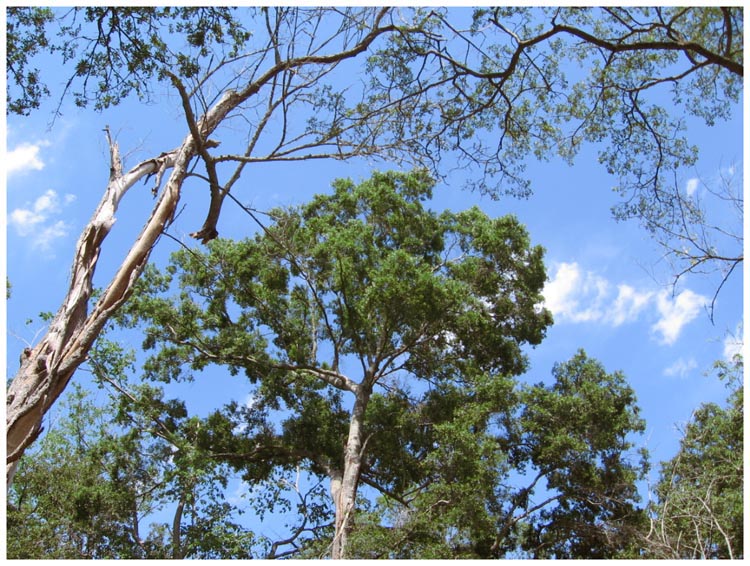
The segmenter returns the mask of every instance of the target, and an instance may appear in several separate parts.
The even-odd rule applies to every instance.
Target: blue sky
[[[545,290],[546,304],[556,318],[546,340],[530,353],[529,381],[549,380],[553,363],[569,360],[580,347],[602,362],[608,371],[622,370],[634,388],[647,423],[647,433],[637,441],[651,451],[653,463],[673,456],[679,440],[679,427],[703,401],[723,401],[727,390],[716,378],[705,376],[715,360],[728,359],[740,346],[743,334],[743,273],[736,273],[719,296],[713,325],[706,311],[717,280],[688,275],[673,291],[669,266],[660,260],[661,250],[635,222],[615,223],[609,211],[619,198],[611,189],[618,182],[597,163],[595,147],[587,147],[572,166],[554,160],[548,163],[530,162],[528,173],[535,194],[525,201],[509,197],[495,201],[460,189],[465,173],[455,172],[435,190],[434,208],[459,210],[478,203],[489,215],[516,214],[527,226],[533,243],[545,246],[549,280]],[[36,317],[42,311],[56,311],[67,287],[70,263],[78,235],[92,213],[105,186],[109,171],[108,150],[102,129],[109,124],[129,165],[175,147],[186,133],[175,97],[163,97],[159,104],[143,105],[131,100],[104,114],[63,106],[63,115],[50,125],[53,100],[27,118],[11,117],[7,120],[6,182],[7,270],[13,293],[7,304],[7,377],[13,377],[21,350],[39,339],[45,327]],[[234,192],[240,200],[258,209],[303,202],[315,193],[327,191],[334,177],[366,178],[374,168],[388,169],[388,163],[332,162],[260,164],[248,169]],[[710,127],[688,120],[691,141],[700,147],[701,157],[695,168],[681,172],[680,185],[690,195],[707,189],[734,170],[736,178],[742,180],[743,154],[742,110],[737,108],[733,121]],[[116,225],[105,246],[95,284],[103,285],[145,220],[153,202],[149,185],[133,187],[120,208]],[[250,387],[213,369],[210,386],[201,378],[184,389],[195,410],[204,414],[231,398],[245,401]],[[190,243],[188,234],[200,227],[207,202],[206,192],[201,186],[187,184],[183,192],[184,209],[169,233]],[[254,228],[247,217],[234,203],[227,201],[219,226],[222,237],[244,237]],[[152,258],[161,263],[178,244],[163,237]],[[81,371],[74,379],[84,384],[88,376]]]

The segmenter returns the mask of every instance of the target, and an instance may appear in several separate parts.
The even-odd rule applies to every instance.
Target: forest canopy
[[[674,458],[663,461],[653,486],[641,433],[648,429],[639,402],[664,394],[655,359],[629,366],[628,379],[599,347],[607,334],[562,349],[551,372],[528,362],[553,331],[552,308],[580,306],[579,319],[608,319],[597,299],[616,288],[619,321],[638,317],[647,306],[660,315],[643,334],[672,326],[667,346],[704,306],[711,323],[735,309],[744,260],[742,164],[724,165],[702,181],[694,171],[709,143],[694,136],[699,127],[734,132],[743,92],[743,11],[741,7],[218,7],[12,7],[6,8],[6,115],[15,136],[44,115],[52,131],[74,115],[100,136],[102,163],[81,143],[22,145],[35,185],[8,217],[20,237],[43,230],[47,219],[76,201],[75,222],[49,222],[47,238],[79,233],[70,262],[47,264],[40,245],[10,247],[9,256],[33,252],[54,306],[39,296],[24,320],[41,328],[11,354],[7,391],[8,554],[27,558],[308,558],[513,558],[742,557],[741,388],[733,377],[743,365],[726,347],[716,372],[731,385],[727,403],[701,403],[699,392],[680,401],[696,406]],[[640,224],[668,266],[669,291],[610,284],[560,257],[546,258],[539,232],[564,231],[563,213],[587,223],[605,183],[584,178],[600,168],[613,192],[612,219]],[[191,386],[208,394],[219,375],[250,394],[197,411],[189,399]],[[540,209],[560,193],[576,205],[531,231],[521,210]],[[534,186],[535,168],[559,160],[584,172]],[[549,300],[552,274],[563,287],[592,290],[593,304]],[[474,208],[455,198],[449,210],[432,210],[437,187],[485,201]],[[691,351],[663,370],[663,376],[693,372],[699,364]],[[264,186],[259,173],[271,165],[298,176]],[[24,297],[27,281],[15,271],[7,295]],[[287,523],[272,535],[254,528],[263,519]],[[577,245],[592,250],[602,232],[590,232]],[[264,205],[269,187],[289,206]],[[639,263],[642,246],[617,249]],[[55,151],[56,168],[33,152]],[[13,152],[8,179],[24,157]],[[335,179],[329,191],[300,199]]]

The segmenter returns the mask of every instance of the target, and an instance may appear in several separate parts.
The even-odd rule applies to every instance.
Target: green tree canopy
[[[639,556],[639,532],[645,533],[646,514],[636,507],[635,481],[644,475],[644,463],[636,459],[630,437],[644,429],[632,391],[618,372],[610,374],[581,351],[571,360],[554,368],[552,384],[518,385],[513,379],[483,374],[458,382],[442,382],[420,394],[405,388],[372,394],[363,427],[368,440],[359,482],[366,490],[358,496],[356,517],[346,555],[358,558],[506,558],[511,557],[606,558]],[[346,435],[345,422],[330,430],[331,403],[314,397],[283,423],[282,433],[266,418],[270,411],[233,404],[202,419],[188,415],[184,402],[166,399],[160,389],[125,377],[122,352],[106,339],[94,353],[97,380],[111,393],[109,402],[97,409],[78,388],[68,396],[68,414],[23,460],[9,496],[9,556],[19,558],[242,558],[317,557],[330,553],[333,507],[322,483],[301,477],[299,468],[314,468],[314,461],[341,451],[341,447],[320,444]],[[271,513],[284,514],[289,534],[269,539],[238,516],[236,501],[227,497],[228,464],[240,471],[251,488],[241,499],[257,513],[248,523],[261,531],[264,519]]]
[[[93,354],[113,375],[106,378],[116,386],[105,403],[94,403],[94,396],[75,386],[61,406],[59,421],[21,461],[17,479],[8,492],[7,532],[6,537],[8,559],[110,559],[251,558],[256,539],[237,523],[238,512],[225,498],[227,466],[206,457],[195,445],[198,420],[187,416],[184,404],[176,400],[166,401],[160,389],[146,384],[128,388],[122,377],[125,367],[114,368],[125,357],[109,343]]]
[[[623,200],[614,213],[619,218],[638,218],[666,246],[680,273],[719,269],[722,278],[716,291],[743,260],[741,233],[718,226],[713,235],[730,234],[729,239],[701,237],[708,223],[701,210],[682,199],[676,179],[682,170],[695,164],[698,149],[685,133],[686,119],[696,117],[710,124],[728,117],[742,97],[744,27],[740,7],[654,7],[554,8],[499,7],[478,9],[289,7],[259,8],[185,7],[84,7],[65,9],[10,7],[7,12],[9,112],[24,114],[38,106],[54,83],[40,69],[62,69],[64,86],[58,100],[71,93],[76,103],[103,111],[132,94],[148,101],[155,91],[170,92],[185,120],[183,144],[157,153],[125,172],[116,142],[107,134],[112,159],[110,179],[101,204],[82,234],[71,271],[75,277],[48,335],[27,355],[8,396],[9,477],[15,462],[39,431],[39,419],[60,394],[105,323],[131,292],[159,235],[174,218],[186,178],[199,178],[210,197],[205,223],[191,234],[203,243],[217,237],[221,208],[249,163],[366,156],[428,168],[437,179],[456,167],[472,168],[469,185],[494,195],[531,193],[526,171],[531,155],[543,160],[556,155],[572,161],[586,142],[595,144],[602,165],[618,178]],[[157,200],[150,218],[96,309],[90,304],[91,284],[101,246],[114,220],[113,211],[135,181],[154,175]],[[223,135],[238,125],[249,130],[246,136]],[[734,197],[730,205],[741,210],[743,200]],[[62,66],[48,63],[58,55]],[[686,236],[692,251],[683,252]]]
[[[552,319],[540,302],[545,278],[541,248],[532,246],[524,229],[513,216],[491,219],[477,209],[437,213],[424,207],[435,183],[423,170],[406,173],[377,173],[361,183],[337,179],[330,194],[316,196],[309,204],[273,211],[254,238],[236,242],[216,238],[205,253],[181,249],[163,273],[151,267],[119,318],[122,325],[142,328],[147,357],[142,378],[169,383],[201,378],[208,366],[218,366],[253,383],[251,399],[245,404],[234,402],[199,419],[188,414],[184,401],[164,399],[160,389],[148,384],[127,386],[130,360],[120,347],[102,337],[90,360],[97,380],[120,393],[116,421],[131,428],[123,437],[170,454],[153,483],[165,486],[148,492],[160,504],[171,501],[177,526],[183,514],[193,517],[185,527],[152,531],[161,552],[177,556],[233,557],[243,552],[265,557],[300,556],[436,558],[527,556],[544,557],[613,557],[633,554],[630,535],[646,517],[638,510],[635,483],[646,471],[632,450],[631,434],[644,430],[633,393],[620,373],[610,374],[583,352],[553,369],[553,384],[519,385],[515,378],[528,369],[522,345],[539,343]],[[252,489],[251,503],[260,516],[281,511],[290,515],[289,537],[262,543],[231,521],[231,506],[211,501],[223,489],[222,466],[231,466]],[[85,451],[91,474],[106,493],[118,477]],[[128,457],[116,442],[113,449],[138,473],[152,464]],[[301,471],[309,481],[309,487],[300,486]],[[91,538],[107,533],[90,529]]]
[[[376,413],[381,430],[415,430],[414,438],[423,442],[391,442],[400,449],[383,464],[400,469],[393,477],[406,478],[410,484],[396,489],[400,497],[382,497],[352,541],[360,558],[373,558],[614,558],[637,557],[639,548],[635,537],[647,519],[639,504],[636,482],[644,478],[647,468],[645,453],[634,451],[634,436],[645,429],[633,392],[620,372],[607,373],[601,364],[579,351],[570,361],[554,366],[552,384],[514,385],[513,381],[480,380],[469,388],[455,388],[427,398],[417,410],[393,400]]]
[[[233,372],[243,371],[257,387],[255,408],[263,417],[270,409],[283,412],[281,430],[276,433],[280,463],[308,461],[312,470],[331,479],[337,518],[333,556],[342,556],[353,518],[356,489],[371,447],[365,425],[373,392],[399,392],[409,400],[408,389],[438,388],[447,383],[469,384],[487,374],[502,380],[526,370],[521,344],[539,344],[552,317],[541,305],[545,276],[541,248],[531,246],[523,226],[512,216],[492,219],[475,208],[459,213],[427,211],[422,202],[431,195],[433,182],[422,170],[409,173],[379,173],[357,185],[348,180],[335,181],[332,195],[320,195],[301,207],[271,212],[273,222],[252,239],[236,242],[217,239],[205,254],[185,250],[177,253],[166,275],[151,275],[152,286],[137,293],[127,310],[129,316],[146,321],[146,349],[158,348],[145,367],[152,378],[171,380],[212,363],[226,365]],[[246,426],[244,445],[250,446],[274,428],[258,416]],[[162,294],[165,279],[176,273],[181,291],[171,298]]]

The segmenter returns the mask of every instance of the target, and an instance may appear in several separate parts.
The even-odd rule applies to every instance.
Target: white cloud
[[[41,196],[36,199],[28,208],[21,208],[13,210],[10,214],[10,223],[16,226],[19,233],[24,236],[30,234],[38,224],[45,222],[50,214],[59,213],[59,198],[55,191],[50,189]]]
[[[687,289],[672,299],[668,291],[657,292],[649,289],[640,289],[624,283],[616,285],[596,273],[583,270],[576,262],[557,264],[554,275],[544,288],[544,306],[551,311],[557,323],[597,323],[617,327],[623,324],[636,322],[644,313],[658,319],[651,328],[662,343],[671,345],[677,340],[684,326],[696,318],[707,301],[705,297]]]
[[[34,226],[44,221],[47,218],[28,209],[16,209],[11,212],[9,219],[10,224],[14,225],[21,236],[27,236],[34,230]]]
[[[742,350],[744,343],[744,328],[742,323],[739,323],[734,333],[728,333],[724,340],[723,354],[726,361],[733,361],[734,356],[743,354]]]
[[[17,208],[9,213],[9,224],[14,226],[18,234],[23,237],[31,237],[32,247],[39,249],[48,250],[54,240],[69,235],[69,225],[62,220],[56,220],[54,216],[60,214],[63,208],[58,195],[55,191],[50,189],[31,203],[27,204],[25,208]],[[68,194],[63,199],[65,207],[75,200],[75,196]]]
[[[683,291],[672,300],[668,291],[664,290],[657,295],[657,309],[661,316],[660,320],[651,327],[654,332],[661,334],[661,342],[668,345],[675,343],[684,326],[696,318],[707,302],[706,297],[689,290]]]
[[[697,189],[699,185],[700,181],[698,178],[690,178],[686,184],[686,193],[689,197],[693,195]]]
[[[33,205],[34,212],[41,214],[48,213],[54,213],[59,211],[59,199],[57,193],[53,190],[50,189],[43,195],[37,198]]]
[[[622,284],[618,286],[618,295],[613,304],[607,318],[615,327],[627,322],[634,322],[638,317],[641,311],[646,307],[653,296],[653,292],[643,291],[639,291],[628,285]]]
[[[43,169],[45,165],[39,156],[41,147],[49,145],[48,141],[35,144],[27,143],[23,143],[8,151],[6,155],[6,175],[8,176],[33,170],[39,170]]]
[[[663,371],[663,374],[668,377],[678,377],[683,378],[687,376],[690,372],[698,367],[697,361],[693,358],[686,360],[681,357],[674,363]]]
[[[32,241],[32,246],[39,249],[46,250],[50,249],[53,241],[68,235],[69,231],[69,226],[64,221],[60,220],[47,227],[37,234]]]
[[[582,271],[578,263],[559,263],[555,275],[544,288],[545,305],[553,314],[557,322],[601,322],[617,326],[627,322],[634,322],[653,296],[653,292],[639,291],[627,284],[617,285],[617,297],[612,297],[613,284],[605,278],[590,271]]]
[[[559,264],[555,276],[547,284],[544,289],[545,305],[553,314],[557,322],[586,322],[600,320],[604,314],[601,307],[604,299],[609,289],[609,283],[603,278],[591,272],[583,272],[576,262]]]

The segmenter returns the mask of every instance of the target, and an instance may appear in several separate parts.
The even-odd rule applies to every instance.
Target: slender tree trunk
[[[344,456],[343,474],[335,474],[331,481],[331,489],[335,507],[335,528],[331,554],[332,559],[341,559],[346,558],[348,536],[354,524],[355,503],[360,472],[361,472],[364,443],[362,430],[367,406],[371,392],[371,387],[361,383],[355,392],[356,396]]]
[[[185,504],[185,500],[184,496],[181,496],[178,503],[173,519],[172,530],[172,559],[184,559],[181,542],[181,526],[183,513]]]

